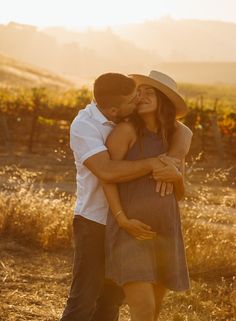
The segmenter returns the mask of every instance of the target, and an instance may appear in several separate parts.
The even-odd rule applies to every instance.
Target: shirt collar
[[[94,118],[102,124],[108,124],[113,126],[117,125],[112,121],[108,120],[104,115],[98,108],[97,106],[94,102],[90,104],[90,108],[93,118]]]

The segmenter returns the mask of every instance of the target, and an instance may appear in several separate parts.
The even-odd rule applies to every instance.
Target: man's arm
[[[160,156],[160,157],[164,162],[168,163],[168,161],[179,168],[183,162],[190,148],[192,136],[193,135],[191,130],[181,122],[177,121],[176,124],[176,128],[172,138],[172,141],[169,149],[167,153],[168,157]],[[160,173],[159,168],[157,173],[153,173],[154,179],[157,179],[156,192],[160,192],[161,196],[170,195],[173,191],[173,184],[169,182],[166,182],[166,178],[162,180],[160,175],[159,180],[157,174]],[[163,176],[165,176],[166,170],[163,169]]]
[[[101,180],[108,182],[120,182],[134,179],[145,175],[151,172],[154,168],[159,168],[163,166],[160,160],[153,158],[140,161],[120,161],[116,160],[112,161],[108,152],[108,149],[104,142],[103,134],[98,129],[95,124],[90,121],[76,118],[71,124],[70,133],[70,146],[73,151],[76,163],[79,164],[84,164],[96,176]],[[129,135],[129,127],[124,126],[126,129],[123,136],[117,133],[119,125],[112,131],[107,141],[113,137],[118,140],[117,147],[118,151],[124,144],[124,136]]]
[[[131,125],[127,123],[121,123],[114,129],[110,135],[107,140],[108,148],[111,141],[113,146],[115,141],[115,148],[113,148],[113,160],[111,160],[110,156],[107,150],[96,154],[90,157],[84,161],[84,165],[96,176],[101,180],[107,183],[116,183],[128,181],[133,180],[137,178],[148,174],[155,170],[159,169],[165,166],[162,161],[157,158],[150,158],[141,160],[133,161],[121,160],[117,160],[120,154],[124,155],[127,151],[129,146],[132,142],[135,136],[135,132]],[[177,172],[172,171],[173,179],[177,176]]]
[[[152,171],[159,168],[159,169],[163,167],[163,163],[159,159],[155,158],[133,161],[128,161],[124,160],[120,161],[115,160],[111,160],[108,152],[104,151],[92,156],[85,161],[84,164],[91,172],[101,180],[108,183],[112,183],[112,182],[116,183],[130,181],[142,176],[146,175]]]
[[[174,157],[181,160],[185,158],[189,151],[191,143],[193,133],[192,132],[187,126],[182,123],[178,121],[176,123],[176,129],[173,135],[170,147],[167,153],[168,155],[169,156]]]
[[[101,180],[109,183],[112,182],[124,182],[138,178],[152,172],[153,170],[162,168],[165,165],[157,158],[152,158],[134,161],[118,160],[111,160],[110,156],[107,150],[107,146],[105,146],[103,137],[95,125],[87,121],[83,120],[84,121],[73,121],[70,134],[70,146],[74,153],[76,162],[84,164],[91,172]],[[128,136],[132,138],[131,127],[122,123],[117,126],[111,133],[107,140],[108,144],[110,139],[114,139],[116,142],[116,147],[117,153],[124,146],[124,142],[127,137]],[[120,131],[120,126],[124,127]]]

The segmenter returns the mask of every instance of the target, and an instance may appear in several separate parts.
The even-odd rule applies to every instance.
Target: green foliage
[[[214,110],[215,107],[217,107],[217,112],[220,113],[227,113],[236,112],[236,86],[230,85],[222,85],[224,84],[216,85],[190,84],[183,83],[179,85],[179,89],[182,94],[185,98],[189,106],[194,108],[198,107],[200,108]],[[217,101],[217,106],[215,105]]]
[[[41,124],[52,125],[55,120],[63,120],[71,122],[80,109],[84,108],[92,99],[92,93],[86,86],[79,89],[69,89],[65,90],[53,89],[48,87],[26,88],[0,88],[0,113],[18,118],[29,114],[39,116],[38,120]],[[217,114],[218,122],[222,135],[232,136],[236,136],[236,88],[232,86],[223,86],[217,85],[213,86],[207,85],[180,84],[180,90],[185,98],[189,108],[189,112],[183,121],[193,130],[197,128],[202,128],[207,129],[210,125],[212,112]]]
[[[29,114],[33,114],[35,112],[39,115],[47,119],[55,119],[72,120],[79,110],[85,106],[91,101],[92,95],[90,91],[85,86],[80,89],[70,89],[65,91],[52,89],[42,87],[36,88],[0,88],[0,113],[17,117]]]

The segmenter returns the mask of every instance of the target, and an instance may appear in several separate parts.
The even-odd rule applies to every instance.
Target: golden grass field
[[[89,87],[76,88],[76,83],[82,85],[88,82],[73,76],[73,83],[48,71],[0,54],[0,121],[4,119],[9,128],[5,129],[5,138],[0,135],[0,321],[57,321],[63,309],[70,284],[73,256],[72,233],[71,226],[75,196],[75,169],[69,147],[69,124],[80,108],[84,107],[92,98],[90,88],[93,80],[88,81]],[[180,203],[187,258],[189,264],[192,288],[189,292],[176,294],[169,292],[165,299],[163,309],[160,317],[160,321],[236,321],[236,196],[235,183],[236,171],[234,158],[236,89],[235,84],[197,84],[181,83],[180,90],[192,111],[198,110],[198,115],[192,126],[194,132],[193,143],[205,142],[205,151],[199,143],[191,155],[196,155],[200,150],[204,150],[203,156],[191,162],[187,168],[187,191],[185,199]],[[215,110],[223,139],[227,141],[224,159],[219,159],[217,142],[208,127],[207,112]],[[29,143],[35,116],[38,112],[38,131],[35,131],[34,144],[29,149]],[[128,309],[125,305],[121,310],[120,321],[129,321]],[[183,74],[183,64],[176,64],[176,68]],[[227,68],[231,73],[235,64],[228,63]],[[209,143],[217,150],[209,150]]]
[[[0,303],[0,321],[57,321],[63,309],[70,283],[71,271],[73,257],[71,224],[73,215],[74,195],[74,172],[73,164],[64,164],[53,159],[33,155],[20,161],[13,158],[9,164],[18,162],[20,166],[1,164],[0,179],[1,188],[0,193],[0,278],[1,282]],[[175,293],[169,292],[165,300],[160,321],[223,321],[236,320],[236,215],[235,210],[236,200],[235,181],[235,168],[212,169],[206,164],[201,164],[195,161],[187,169],[187,193],[185,199],[181,203],[182,220],[191,279],[192,289],[185,293]],[[121,310],[120,321],[129,321],[128,309],[124,306]]]

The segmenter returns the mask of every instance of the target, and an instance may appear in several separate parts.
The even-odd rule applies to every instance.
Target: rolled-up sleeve
[[[107,150],[104,140],[102,135],[96,127],[96,126],[84,120],[79,122],[73,122],[70,129],[70,146],[74,154],[76,161],[78,161],[82,164],[90,157],[100,152]]]

